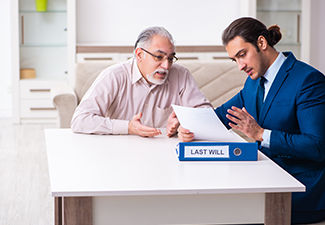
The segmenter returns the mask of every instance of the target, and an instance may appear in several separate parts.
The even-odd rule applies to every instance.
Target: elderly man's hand
[[[177,131],[178,128],[180,124],[178,120],[174,111],[173,111],[169,117],[168,119],[166,131],[166,135],[169,137],[173,136]]]
[[[189,130],[184,128],[181,126],[179,126],[178,131],[178,137],[181,142],[189,142],[193,140],[194,138],[194,133],[190,132]]]
[[[140,120],[142,116],[142,113],[138,113],[140,114],[135,115],[131,121],[129,122],[128,129],[128,133],[130,134],[134,134],[139,135],[143,137],[151,137],[155,136],[160,135],[162,134],[160,130],[158,129],[142,125]]]

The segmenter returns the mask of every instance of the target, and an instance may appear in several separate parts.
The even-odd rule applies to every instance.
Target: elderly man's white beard
[[[160,85],[164,83],[168,76],[168,70],[166,69],[158,69],[153,72],[154,73],[148,74],[146,76],[148,81],[151,83],[158,85]],[[165,73],[165,75],[164,79],[155,79],[154,77],[155,73],[158,73],[156,72],[161,73],[163,73],[161,74]]]

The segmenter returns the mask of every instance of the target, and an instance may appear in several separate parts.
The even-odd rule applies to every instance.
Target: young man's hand
[[[254,140],[261,141],[263,141],[263,138],[262,138],[264,130],[263,128],[259,126],[255,119],[247,112],[245,108],[240,109],[234,106],[226,112],[230,113],[226,115],[227,118],[233,122],[234,123],[229,123],[229,126],[242,132],[250,138]]]

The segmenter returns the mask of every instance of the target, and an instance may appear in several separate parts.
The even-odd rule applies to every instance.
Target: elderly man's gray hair
[[[149,27],[141,32],[139,35],[135,44],[135,46],[134,50],[140,47],[145,48],[146,48],[149,46],[150,46],[153,36],[157,35],[159,36],[168,38],[173,45],[174,45],[174,41],[172,36],[165,28],[161,27]]]

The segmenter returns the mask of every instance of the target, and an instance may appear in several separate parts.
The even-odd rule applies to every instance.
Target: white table
[[[62,224],[62,219],[68,224],[120,225],[193,224],[225,224],[248,223],[264,223],[270,225],[289,225],[291,209],[291,192],[305,191],[305,187],[285,171],[259,152],[258,161],[244,162],[179,162],[175,150],[178,139],[161,136],[153,138],[145,138],[129,135],[89,135],[72,133],[70,129],[47,129],[45,132],[52,194],[55,198],[56,224]]]

